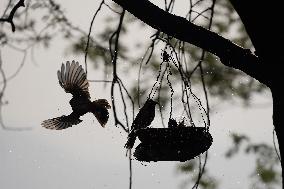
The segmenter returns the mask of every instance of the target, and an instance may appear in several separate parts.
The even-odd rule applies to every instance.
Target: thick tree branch
[[[221,36],[202,27],[195,25],[184,18],[171,14],[161,9],[147,0],[112,0],[131,13],[139,19],[154,28],[178,39],[192,44],[201,48],[219,57],[224,65],[238,69],[253,77],[263,83],[267,84],[264,72],[265,72],[264,66],[258,58],[258,57],[251,53],[250,49],[245,49],[233,43],[229,40],[224,38]]]
[[[282,47],[284,43],[284,28],[280,26],[283,21],[283,16],[284,0],[274,0],[267,2],[266,1],[258,2],[254,0],[250,1],[242,0],[230,0],[234,8],[239,15],[250,38],[256,51],[254,52],[265,66],[265,74],[267,79],[266,84],[271,88],[279,88],[279,86],[283,84],[283,70],[278,68],[284,61],[284,55]]]
[[[259,2],[254,0],[250,1],[242,0],[230,0],[231,3],[236,11],[239,15],[254,46],[255,47],[257,56],[262,58],[269,59],[277,54],[278,56],[283,54],[283,48],[270,48],[273,47],[278,47],[283,45],[284,39],[284,28],[280,26],[283,21],[283,16],[284,0],[273,0],[268,2],[266,1]],[[270,62],[269,65],[274,64]]]
[[[14,16],[16,12],[19,7],[25,7],[24,0],[19,0],[17,4],[14,6],[9,15],[8,18],[0,18],[0,22],[7,22],[11,24],[12,31],[15,32],[15,26],[13,20]]]

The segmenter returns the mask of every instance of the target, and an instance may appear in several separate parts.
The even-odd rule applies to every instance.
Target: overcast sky
[[[110,119],[105,128],[100,127],[96,119],[91,115],[86,115],[81,124],[62,131],[54,131],[45,129],[40,126],[41,121],[69,113],[71,109],[68,103],[72,95],[65,93],[58,83],[56,73],[63,61],[76,59],[82,64],[84,57],[65,53],[67,43],[59,39],[52,42],[50,49],[37,48],[35,57],[37,64],[35,64],[28,58],[20,74],[8,84],[4,98],[9,103],[3,109],[3,118],[7,127],[32,128],[25,131],[8,131],[0,129],[0,188],[7,189],[28,189],[32,188],[49,189],[63,188],[74,189],[82,188],[86,189],[107,188],[111,189],[128,188],[128,180],[129,174],[128,159],[125,155],[124,145],[127,136],[122,129],[114,126],[112,110],[110,115]],[[237,105],[232,105],[225,103],[216,110],[212,110],[210,131],[214,140],[209,152],[210,157],[208,163],[209,172],[221,180],[220,187],[234,189],[248,187],[247,177],[252,169],[253,159],[248,157],[241,157],[228,161],[224,161],[224,153],[230,143],[229,136],[233,131],[249,135],[254,142],[265,142],[272,145],[272,113],[271,96],[269,92],[263,96],[252,99],[254,104],[266,106],[257,106],[247,109]],[[172,189],[180,187],[181,181],[189,176],[176,173],[177,162],[140,163],[134,159],[133,164],[133,188],[137,189],[154,188]],[[64,0],[62,3],[68,16],[86,31],[94,11],[98,4],[94,1],[85,1],[83,6],[79,1],[71,1]],[[3,66],[8,75],[13,74],[23,56],[8,48],[3,48],[2,52]],[[105,98],[110,100],[110,91],[108,86],[105,90],[101,84],[90,83],[90,91],[92,98]],[[102,75],[100,70],[90,70],[89,75],[94,76],[99,80]],[[153,125],[160,125],[155,120]],[[136,39],[141,37],[133,35]]]

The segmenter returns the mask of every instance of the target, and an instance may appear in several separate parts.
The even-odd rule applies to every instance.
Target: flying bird
[[[72,108],[72,113],[66,116],[66,115],[43,121],[41,125],[47,129],[60,130],[68,128],[78,124],[81,122],[80,117],[89,112],[94,114],[101,126],[104,127],[107,122],[109,117],[109,113],[107,109],[111,108],[111,107],[106,99],[99,99],[92,102],[88,89],[89,85],[86,74],[84,70],[81,65],[73,60],[71,63],[67,60],[66,65],[62,63],[61,70],[58,70],[57,74],[60,86],[64,89],[66,93],[72,93],[72,98],[69,102]]]
[[[140,129],[145,128],[149,126],[153,120],[155,116],[155,106],[157,103],[157,102],[151,99],[147,99],[147,100],[143,106],[138,113],[134,120],[132,124],[131,130],[128,136],[128,139],[125,145],[125,148],[130,149],[133,147],[136,139],[136,131]]]

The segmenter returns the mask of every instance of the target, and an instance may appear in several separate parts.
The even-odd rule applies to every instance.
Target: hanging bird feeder
[[[137,131],[137,136],[141,142],[136,148],[134,153],[134,157],[139,161],[144,161],[148,162],[153,161],[186,161],[192,159],[208,150],[211,145],[213,140],[211,135],[206,128],[202,127],[176,127],[174,128],[149,128],[141,129]]]
[[[162,54],[164,59],[160,65],[159,73],[149,95],[150,100],[156,93],[158,88],[160,89],[164,75],[166,75],[167,84],[170,89],[171,94],[170,97],[170,116],[168,124],[168,128],[149,128],[148,125],[145,127],[140,127],[135,132],[135,136],[137,136],[141,142],[136,148],[133,156],[139,161],[153,162],[160,161],[185,161],[190,160],[203,153],[208,150],[211,145],[212,145],[213,139],[209,131],[209,121],[205,121],[202,115],[202,118],[205,124],[205,127],[195,127],[194,123],[191,116],[188,116],[190,119],[191,126],[185,125],[184,120],[177,124],[176,119],[172,119],[173,107],[173,95],[174,93],[173,86],[170,80],[170,76],[172,75],[170,62],[172,62],[179,72],[183,80],[186,78],[181,67],[174,60],[171,55],[166,52],[167,46],[166,46]],[[192,96],[198,104],[199,110],[205,110],[200,102],[200,101],[192,91],[188,80],[186,80],[182,83],[187,97]],[[185,111],[190,112],[189,106],[186,106]],[[165,68],[162,72],[162,66],[165,65]],[[154,90],[156,84],[160,85]]]

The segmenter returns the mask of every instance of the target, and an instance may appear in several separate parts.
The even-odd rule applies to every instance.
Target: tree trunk
[[[284,139],[283,141],[284,136],[283,129],[284,123],[283,104],[284,106],[283,101],[284,94],[283,89],[281,90],[280,84],[277,88],[277,86],[271,89],[272,94],[273,98],[273,122],[275,129],[278,141],[281,159],[282,175],[282,189],[284,186],[284,181],[283,177],[284,173],[283,164],[284,150]]]

